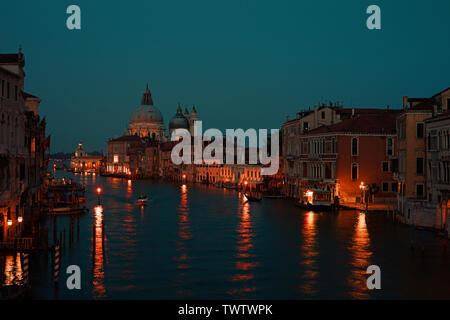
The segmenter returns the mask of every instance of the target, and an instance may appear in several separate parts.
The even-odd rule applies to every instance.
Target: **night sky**
[[[139,105],[142,93],[148,83],[156,106],[162,111],[167,126],[179,103],[190,108],[194,103],[205,128],[279,128],[288,115],[293,118],[296,112],[322,102],[343,101],[345,106],[372,107],[400,107],[403,96],[428,97],[450,86],[450,0],[415,1],[409,0],[371,1],[359,0],[297,1],[199,1],[107,1],[57,0],[51,1],[0,1],[0,53],[17,52],[18,46],[22,45],[26,60],[26,91],[42,98],[40,114],[47,117],[47,132],[52,135],[51,152],[75,150],[77,141],[82,140],[87,150],[106,150],[106,139],[120,136],[125,130],[131,113]],[[82,14],[82,30],[72,32],[66,28],[66,8],[72,4],[80,5]],[[365,9],[372,4],[380,5],[382,30],[367,30]]]

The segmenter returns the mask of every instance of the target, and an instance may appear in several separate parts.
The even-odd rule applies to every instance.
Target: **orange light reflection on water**
[[[4,266],[1,267],[4,268],[4,277],[3,281],[0,285],[6,285],[4,286],[15,285],[20,284],[23,279],[23,274],[21,261],[20,257],[20,253],[13,255],[6,255],[4,258]]]
[[[318,215],[312,211],[310,211],[304,214],[303,228],[302,232],[303,236],[303,240],[300,249],[302,258],[300,263],[305,269],[301,277],[302,281],[300,288],[302,292],[308,295],[317,295],[319,291],[317,287],[318,284],[319,270],[317,259],[319,255],[319,251],[317,247],[317,237],[318,231],[316,223]]]
[[[100,204],[94,208],[95,219],[94,222],[93,247],[93,283],[92,281],[93,289],[93,295],[94,299],[101,299],[106,298],[106,290],[104,282],[104,246],[104,237],[103,233],[104,229],[103,224],[103,208]]]
[[[253,247],[253,242],[252,242],[254,235],[252,223],[252,218],[250,212],[250,204],[242,193],[240,194],[239,213],[239,223],[236,230],[237,234],[237,252],[235,256],[235,267],[237,271],[235,275],[231,276],[230,281],[236,285],[236,287],[227,292],[235,298],[241,298],[256,291],[256,287],[248,284],[247,282],[255,278],[253,271],[258,265],[258,262],[254,261],[255,256],[251,251]]]
[[[184,288],[189,279],[187,278],[186,271],[192,268],[190,261],[191,257],[189,256],[187,242],[192,239],[192,235],[189,217],[188,188],[184,183],[181,187],[180,197],[180,201],[177,212],[178,214],[177,218],[178,222],[178,230],[177,234],[178,238],[176,242],[176,249],[177,255],[173,259],[176,263],[176,269],[178,270],[174,285],[177,287],[177,294],[182,297],[189,297],[193,295],[191,288]]]
[[[357,299],[365,299],[369,297],[366,281],[368,276],[365,271],[370,264],[370,260],[372,253],[370,250],[370,239],[367,227],[365,213],[360,212],[356,223],[351,245],[349,249],[352,257],[351,264],[352,267],[350,275],[347,282],[350,286],[352,291],[350,293],[351,297]]]

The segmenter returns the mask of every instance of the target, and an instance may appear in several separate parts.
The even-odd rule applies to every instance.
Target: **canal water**
[[[361,299],[450,298],[450,248],[445,249],[443,240],[430,232],[424,232],[424,253],[421,249],[422,233],[416,230],[414,241],[415,250],[411,249],[411,228],[393,223],[391,218],[383,214],[366,215],[358,211],[342,211],[338,213],[309,212],[299,209],[289,200],[264,199],[259,203],[246,203],[241,194],[234,191],[202,185],[186,185],[147,181],[133,181],[89,175],[75,175],[63,173],[86,186],[88,212],[79,218],[61,217],[56,218],[57,234],[66,230],[66,246],[62,251],[59,286],[54,288],[51,255],[36,256],[31,260],[32,298],[37,299],[308,299]],[[68,290],[66,284],[68,265],[78,265],[81,270],[81,290]],[[378,265],[381,270],[381,290],[368,290],[366,284],[368,265]],[[139,207],[135,201],[140,194],[148,194],[150,198],[147,206]],[[53,244],[54,220],[48,219],[49,245]],[[101,187],[101,208],[97,204],[96,187]],[[69,245],[69,233],[74,242]]]

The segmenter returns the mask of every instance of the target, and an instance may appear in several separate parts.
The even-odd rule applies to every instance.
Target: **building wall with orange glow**
[[[361,182],[367,185],[375,183],[379,187],[379,191],[375,196],[375,201],[394,203],[396,198],[398,183],[394,180],[391,165],[391,159],[396,155],[396,137],[394,134],[390,135],[378,134],[343,134],[337,136],[337,174],[336,174],[338,194],[343,201],[350,202],[355,202],[359,196],[361,199],[363,194],[360,188]],[[358,144],[357,155],[352,155],[352,139],[357,138]],[[393,148],[391,156],[387,154],[387,143],[388,139],[392,139],[393,143]],[[352,165],[358,166],[356,179],[352,179]],[[388,172],[383,171],[383,162],[388,162]],[[383,183],[387,183],[388,187],[387,191],[383,191]]]

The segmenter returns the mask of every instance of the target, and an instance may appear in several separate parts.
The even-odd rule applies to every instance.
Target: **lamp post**
[[[365,203],[365,187],[364,182],[361,182],[360,186],[359,186],[362,191],[362,202]]]
[[[101,187],[98,187],[96,191],[97,191],[98,201],[98,205],[100,205],[100,195],[102,191]]]
[[[18,220],[19,224],[19,230],[20,236],[22,239],[22,229],[21,231],[22,227],[23,217],[21,216],[19,216],[17,220]]]

